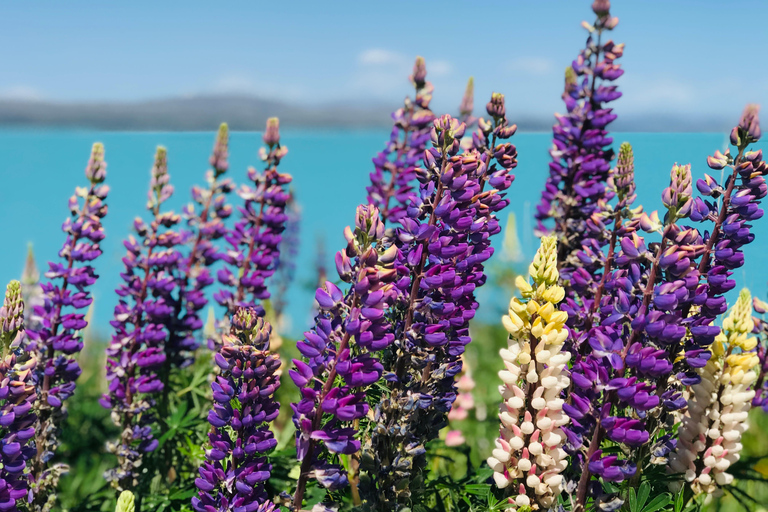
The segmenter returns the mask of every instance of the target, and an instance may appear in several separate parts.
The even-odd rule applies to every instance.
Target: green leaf
[[[177,430],[177,428],[176,427],[172,427],[162,435],[158,440],[158,446],[160,447],[164,446],[165,442],[176,434]]]
[[[683,489],[681,489],[676,497],[674,505],[674,511],[677,512],[682,512],[682,511],[684,507],[684,498],[683,493],[684,495]]]
[[[671,501],[670,495],[665,493],[661,495],[656,496],[641,512],[656,512],[661,509],[667,506]]]
[[[493,476],[493,470],[488,467],[481,467],[476,471],[475,475],[474,480],[480,482],[484,482]]]
[[[637,497],[634,488],[630,488],[629,490],[628,497],[628,501],[630,512],[639,512],[638,508]]]
[[[188,407],[187,402],[181,402],[170,418],[169,417],[168,425],[177,427],[180,426],[182,419],[186,413]]]
[[[135,500],[134,496],[132,492],[126,490],[121,493],[118,499],[116,507],[115,512],[135,512]]]
[[[486,496],[490,489],[490,484],[468,484],[464,486],[464,491],[468,494]]]
[[[646,481],[641,483],[641,484],[638,490],[637,497],[637,505],[639,510],[642,510],[645,505],[647,501],[649,496],[650,496],[651,488],[650,484]]]
[[[187,500],[196,494],[196,489],[189,489],[187,490],[180,490],[172,494],[168,497],[172,500]]]

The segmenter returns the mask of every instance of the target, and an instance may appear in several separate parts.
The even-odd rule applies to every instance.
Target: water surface
[[[108,165],[109,213],[104,223],[107,237],[103,244],[104,254],[95,265],[101,277],[94,289],[96,331],[109,334],[109,320],[117,298],[112,291],[118,286],[123,252],[122,240],[130,233],[133,217],[145,214],[146,190],[155,147],[160,144],[168,148],[170,174],[177,191],[168,206],[178,209],[188,201],[191,185],[202,182],[215,133],[56,131],[0,131],[0,220],[0,282],[20,277],[28,242],[33,242],[40,267],[46,268],[45,261],[54,259],[64,239],[59,227],[68,214],[67,201],[75,186],[86,183],[83,173],[93,141],[104,142]],[[290,334],[298,334],[309,325],[313,294],[308,288],[314,280],[318,238],[323,238],[326,249],[325,257],[330,274],[334,275],[333,254],[344,247],[343,227],[354,222],[355,207],[364,201],[373,154],[381,150],[388,136],[387,130],[310,132],[285,130],[281,138],[290,151],[280,168],[293,175],[295,192],[302,208],[301,241],[297,264],[297,278],[289,294]],[[707,172],[706,155],[726,146],[726,134],[698,133],[621,133],[614,136],[615,142],[630,141],[634,146],[638,200],[649,211],[661,208],[660,193],[669,181],[669,171],[674,163],[692,163],[695,180]],[[536,242],[531,232],[532,214],[548,171],[550,133],[518,133],[512,138],[520,153],[515,182],[508,192],[512,201],[508,210],[516,213],[523,253],[527,260],[534,252]],[[746,265],[736,273],[738,287],[749,286],[758,296],[765,297],[768,278],[768,219],[759,219],[754,229],[757,240],[746,249]],[[233,132],[230,147],[230,176],[238,182],[246,180],[246,167],[260,164],[257,154],[261,141],[259,132]],[[508,298],[481,294],[481,316],[490,320]]]

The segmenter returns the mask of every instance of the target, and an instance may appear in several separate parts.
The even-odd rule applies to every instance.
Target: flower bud
[[[267,120],[266,129],[263,138],[264,143],[268,145],[271,148],[279,144],[280,139],[279,130],[279,119],[276,117],[272,117]]]
[[[21,285],[19,281],[13,279],[7,286],[3,305],[0,309],[0,338],[5,346],[13,342],[18,332],[23,329],[24,323],[24,304],[21,293]]]
[[[486,110],[489,115],[495,119],[501,119],[505,118],[505,100],[503,94],[494,92],[491,97],[491,99],[486,106]]]
[[[105,180],[106,174],[106,163],[104,160],[104,146],[100,143],[94,143],[92,149],[90,158],[86,167],[85,174],[91,183],[96,184],[101,183]]]
[[[427,72],[424,57],[418,56],[415,61],[412,74],[410,78],[413,83],[417,89],[424,87],[426,79]]]
[[[747,144],[757,142],[761,136],[761,129],[759,123],[759,112],[760,106],[756,104],[750,104],[745,107],[737,127],[739,139],[734,144],[733,137],[731,138],[732,144],[739,146],[742,143]]]
[[[470,77],[467,84],[466,89],[459,108],[459,113],[463,116],[471,116],[474,107],[473,103],[474,95],[474,82],[473,77]]]

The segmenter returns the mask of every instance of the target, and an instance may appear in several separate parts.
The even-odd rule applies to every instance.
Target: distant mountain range
[[[212,130],[223,121],[227,121],[233,130],[262,130],[267,118],[273,116],[280,117],[282,126],[294,128],[354,128],[385,127],[391,125],[390,112],[392,108],[381,105],[370,107],[342,105],[306,106],[292,106],[282,102],[267,100],[251,96],[209,96],[162,99],[136,102],[66,103],[38,100],[0,100],[0,127],[55,127],[145,131],[152,130],[173,131]],[[620,116],[612,127],[612,131],[727,131],[732,120],[716,118],[692,118],[670,114],[649,114]],[[554,121],[552,116],[515,118],[522,131],[549,131]]]

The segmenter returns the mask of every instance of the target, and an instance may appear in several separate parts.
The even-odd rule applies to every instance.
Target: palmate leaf
[[[646,504],[651,492],[651,484],[647,481],[643,481],[640,485],[636,492],[634,488],[629,488],[627,495],[627,501],[626,503],[630,512],[647,512]],[[671,500],[668,495],[663,494],[656,497],[655,501],[664,496],[666,496],[670,502]]]
[[[175,435],[177,431],[189,425],[197,420],[197,415],[191,414],[185,417],[188,407],[187,402],[181,402],[168,420],[167,425],[168,429],[158,440],[159,446],[162,447],[168,439]]]

